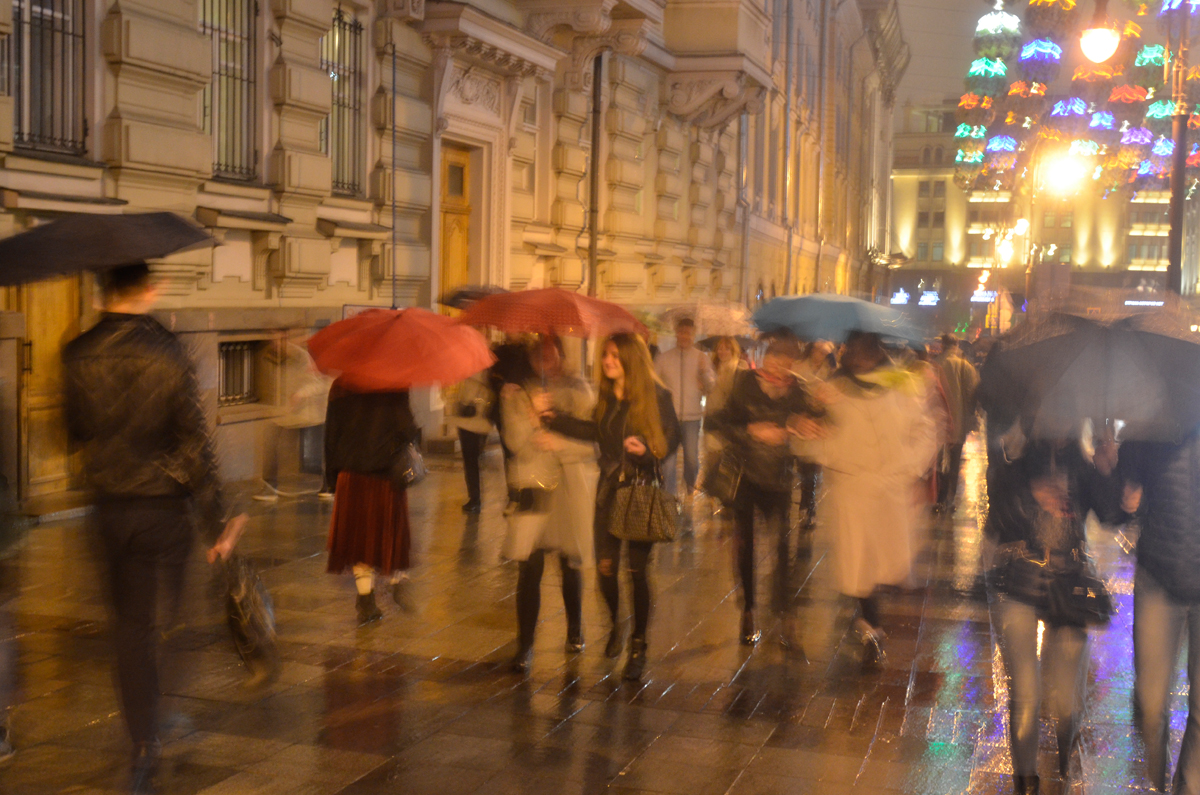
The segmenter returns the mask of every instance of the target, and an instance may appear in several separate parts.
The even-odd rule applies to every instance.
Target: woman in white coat
[[[925,385],[910,373],[893,367],[877,335],[853,334],[847,343],[839,370],[829,382],[827,419],[817,439],[797,439],[794,452],[823,466],[826,495],[823,503],[824,525],[831,530],[836,584],[841,592],[858,600],[860,614],[854,625],[864,645],[864,663],[880,663],[884,633],[880,621],[877,588],[884,585],[898,585],[908,581],[920,544],[921,505],[917,499],[918,484],[933,465],[937,448],[935,422],[926,409]]]
[[[561,342],[556,338],[547,338],[530,349],[530,360],[537,377],[520,386],[505,386],[501,403],[503,437],[512,454],[508,467],[509,488],[517,495],[515,511],[510,514],[502,554],[505,558],[518,561],[517,606],[519,637],[513,668],[518,673],[528,672],[540,606],[540,586],[547,552],[558,552],[562,575],[562,592],[567,621],[566,650],[572,654],[583,651],[582,608],[582,567],[592,563],[594,554],[593,517],[598,470],[594,443],[573,439],[543,428],[533,406],[533,395],[546,392],[556,413],[582,419],[591,417],[595,403],[593,393],[584,380],[563,373]]]

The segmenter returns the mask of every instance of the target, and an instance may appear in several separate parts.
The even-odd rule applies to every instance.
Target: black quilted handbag
[[[651,478],[639,473],[628,480],[623,473],[614,495],[608,530],[614,536],[623,540],[645,542],[669,542],[675,539],[677,531],[678,503],[674,497],[661,488],[661,479],[656,472]]]

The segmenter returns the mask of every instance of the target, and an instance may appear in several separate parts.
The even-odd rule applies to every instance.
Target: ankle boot
[[[624,644],[623,632],[620,622],[614,622],[610,634],[605,650],[605,656],[610,659],[614,659],[620,655]]]
[[[132,795],[151,795],[156,791],[153,780],[157,773],[161,756],[161,745],[156,741],[139,743],[135,746],[131,768],[130,791]]]
[[[629,655],[624,673],[624,679],[632,681],[637,681],[641,680],[645,666],[645,662],[646,640],[634,637],[631,641]]]
[[[1029,776],[1014,776],[1014,791],[1015,795],[1039,795],[1040,789],[1040,779],[1036,774]]]
[[[356,601],[357,619],[360,627],[378,620],[382,618],[382,614],[376,602],[374,593],[358,595]]]
[[[760,631],[756,628],[754,616],[752,609],[747,609],[742,613],[740,640],[741,644],[751,646],[757,644],[761,637]]]

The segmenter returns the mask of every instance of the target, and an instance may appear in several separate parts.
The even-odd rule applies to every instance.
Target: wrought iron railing
[[[218,377],[218,406],[222,407],[255,403],[259,401],[257,385],[257,353],[260,342],[225,342],[219,344]]]
[[[320,123],[321,151],[329,155],[331,159],[333,193],[345,195],[360,195],[363,189],[365,126],[362,116],[363,100],[362,26],[359,21],[339,7],[334,13],[332,29],[321,40],[321,65],[329,74],[332,85],[332,112]]]
[[[258,33],[257,29],[258,7],[256,0],[200,0],[200,28],[211,38],[212,56],[212,79],[204,94],[204,128],[213,138],[214,176],[233,180],[253,180],[258,172],[258,118],[257,71]]]
[[[83,0],[14,0],[13,34],[6,49],[14,104],[14,145],[20,148],[78,156],[86,153],[87,122],[85,112],[85,21]]]

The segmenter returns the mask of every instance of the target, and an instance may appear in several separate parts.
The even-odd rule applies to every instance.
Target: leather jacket
[[[190,495],[194,500],[205,536],[217,533],[225,514],[214,451],[191,360],[179,339],[149,315],[105,314],[97,325],[68,344],[63,352],[66,425],[71,442],[82,448],[84,478],[99,500]]]
[[[325,428],[325,452],[327,473],[334,481],[340,471],[347,471],[390,479],[394,466],[400,459],[407,445],[417,440],[417,427],[410,408],[408,392],[357,393],[348,391],[335,381],[328,404]]]
[[[1200,504],[1200,431],[1196,431],[1179,444],[1140,442],[1126,442],[1120,449],[1118,473],[1125,481],[1143,485],[1144,492],[1138,513],[1141,529],[1137,544],[1137,563],[1151,574],[1175,601],[1187,604],[1200,603]]]

